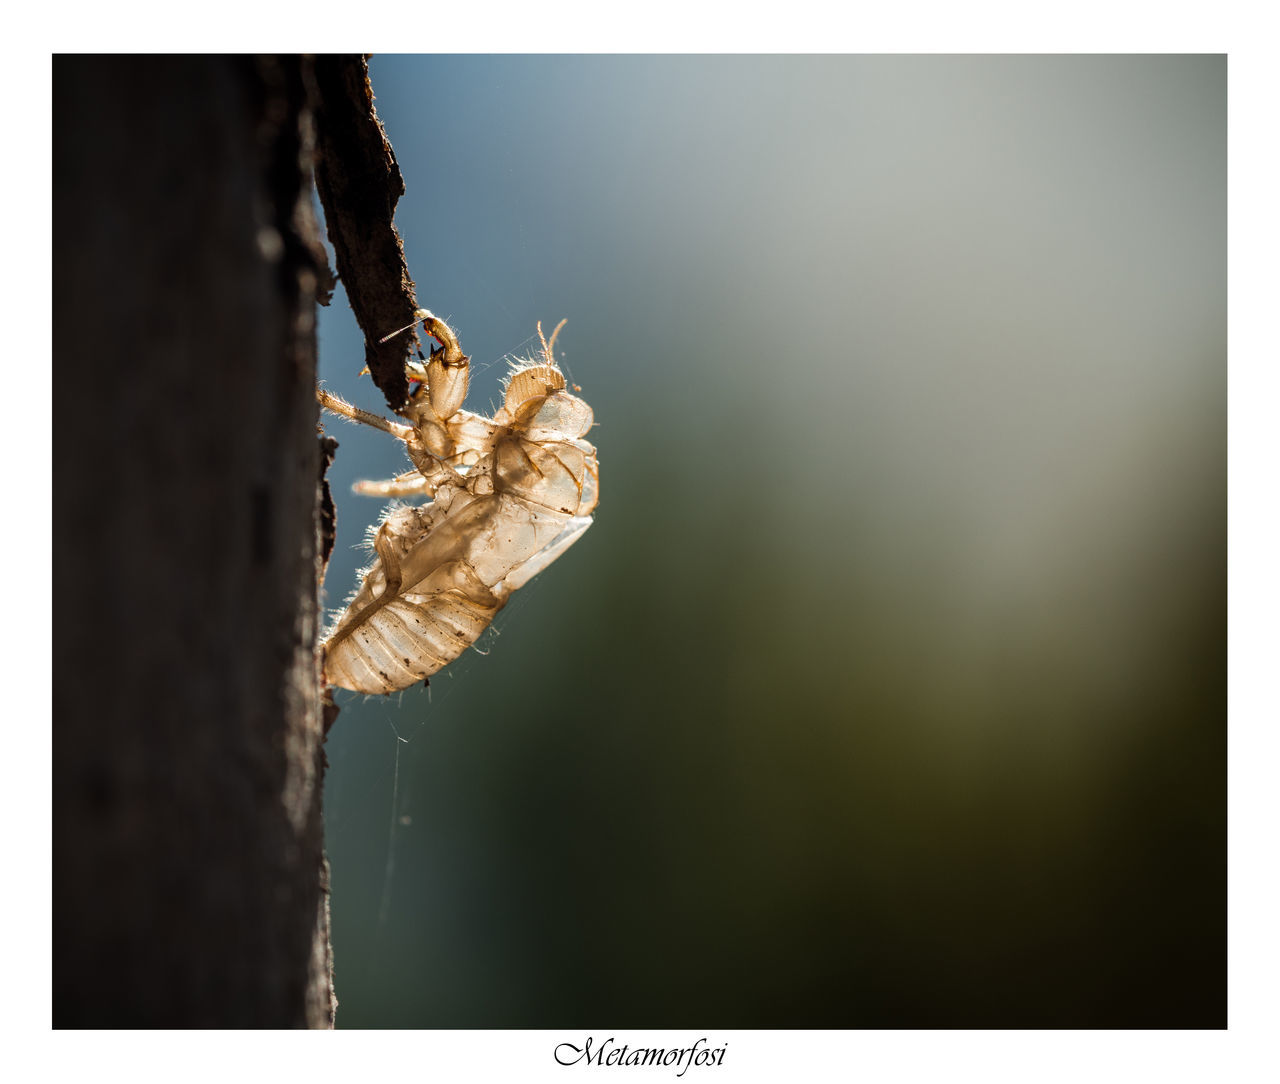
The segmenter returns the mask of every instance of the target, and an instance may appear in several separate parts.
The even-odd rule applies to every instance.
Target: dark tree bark
[[[408,387],[404,363],[407,352],[417,343],[416,330],[382,343],[387,333],[414,323],[415,285],[408,271],[402,243],[393,223],[396,204],[406,189],[393,150],[376,113],[366,57],[331,55],[316,59],[316,81],[318,89],[318,149],[316,179],[339,274],[366,342],[366,365],[393,412],[405,405]]]
[[[60,1026],[323,1027],[333,1020],[321,806],[324,719],[315,646],[321,549],[317,514],[322,455],[316,433],[315,304],[326,280],[311,208],[310,62],[299,58],[57,57],[54,66],[54,324],[55,422],[54,605],[54,1025]]]

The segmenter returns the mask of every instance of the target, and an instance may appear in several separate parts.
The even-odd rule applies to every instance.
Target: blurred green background
[[[570,373],[596,411],[602,499],[594,526],[567,555],[514,598],[480,646],[421,689],[377,700],[341,693],[325,793],[340,1026],[513,1027],[1225,1027],[1226,1017],[1226,60],[1221,57],[468,57],[374,57],[372,87],[408,185],[396,216],[420,302],[451,321],[473,361],[472,408],[497,405],[503,355],[530,352],[535,323],[570,318],[560,340]],[[330,419],[341,445],[332,474],[341,518],[326,603],[342,603],[365,556],[355,549],[380,505],[349,494],[350,482],[407,469],[393,440]],[[322,375],[336,391],[386,413],[362,367],[361,337],[341,291],[321,323]]]

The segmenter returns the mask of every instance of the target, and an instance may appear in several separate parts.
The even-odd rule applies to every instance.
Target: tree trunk
[[[321,555],[317,511],[323,455],[316,436],[315,305],[325,274],[311,202],[312,119],[308,101],[310,62],[300,58],[63,56],[54,64],[54,1025],[58,1027],[324,1027],[334,1020],[321,808],[324,720],[315,647]]]

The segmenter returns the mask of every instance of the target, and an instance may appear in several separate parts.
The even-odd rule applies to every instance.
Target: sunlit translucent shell
[[[452,437],[473,462],[466,476],[468,491],[451,494],[448,505],[392,511],[379,531],[377,559],[326,640],[324,671],[329,684],[364,693],[388,693],[407,687],[435,673],[477,640],[513,591],[551,564],[589,528],[598,498],[598,465],[595,448],[581,437],[592,425],[591,407],[563,389],[564,379],[553,365],[537,365],[515,373],[508,385],[505,407],[493,421],[466,414],[448,426]]]

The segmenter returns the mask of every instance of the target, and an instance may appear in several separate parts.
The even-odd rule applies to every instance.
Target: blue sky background
[[[605,1020],[647,1027],[1220,1026],[1225,1014],[1226,60],[1196,57],[469,57],[374,57],[372,85],[408,187],[396,214],[420,302],[451,321],[473,361],[472,408],[496,405],[504,355],[530,351],[535,322],[570,318],[560,340],[570,373],[596,411],[602,498],[595,525],[565,557],[515,597],[483,644],[420,690],[377,700],[341,694],[326,796],[340,1026],[551,1026]],[[354,586],[359,542],[379,505],[348,494],[351,481],[406,469],[393,440],[334,421],[339,537],[327,584],[332,607]],[[360,335],[341,292],[321,317],[321,377],[361,406],[383,408],[362,367]]]

